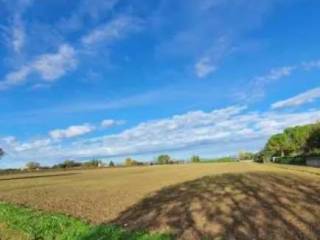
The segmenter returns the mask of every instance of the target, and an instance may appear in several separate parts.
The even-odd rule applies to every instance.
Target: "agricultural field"
[[[168,235],[151,235],[156,234],[168,234],[174,239],[319,239],[320,233],[320,169],[304,167],[293,167],[285,165],[246,163],[209,163],[201,164],[172,165],[66,171],[40,172],[25,174],[15,174],[0,176],[0,239],[33,239],[26,229],[37,225],[34,221],[29,227],[27,219],[42,218],[46,225],[55,224],[52,219],[61,219],[61,225],[76,227],[85,235],[95,227],[107,226],[103,231],[116,233],[123,232],[118,237],[100,238],[101,239],[169,239]],[[60,235],[54,236],[54,227],[50,227],[51,232],[41,237],[45,239],[73,239]],[[44,226],[40,226],[37,233],[41,236]],[[19,221],[26,221],[22,225]],[[137,238],[130,238],[129,234]]]

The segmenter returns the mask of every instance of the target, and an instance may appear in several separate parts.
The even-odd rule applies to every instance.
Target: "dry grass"
[[[221,163],[217,164],[200,164],[123,168],[57,172],[49,174],[38,173],[23,175],[12,175],[0,177],[0,200],[23,204],[36,208],[65,213],[78,217],[84,218],[94,223],[117,223],[133,229],[145,229],[161,231],[169,230],[182,239],[200,239],[204,237],[214,237],[230,239],[316,239],[320,234],[319,224],[320,214],[320,183],[319,170],[313,170],[309,172],[281,168],[270,165],[262,165],[251,163]]]

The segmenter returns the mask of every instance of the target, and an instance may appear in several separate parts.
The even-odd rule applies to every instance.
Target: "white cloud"
[[[195,111],[173,116],[168,118],[145,122],[119,133],[65,143],[63,140],[70,137],[77,136],[90,132],[95,128],[90,125],[73,126],[66,129],[52,131],[50,135],[53,139],[40,139],[22,143],[11,137],[5,141],[0,139],[1,146],[11,154],[16,159],[41,159],[62,160],[66,158],[73,158],[77,159],[93,157],[124,156],[138,154],[149,154],[153,152],[169,152],[175,150],[182,151],[186,149],[195,149],[198,147],[209,146],[216,151],[211,153],[217,155],[230,151],[229,146],[235,151],[237,145],[242,148],[243,145],[252,146],[250,145],[258,146],[257,150],[263,147],[263,144],[270,135],[281,131],[286,127],[316,122],[320,119],[320,111],[308,111],[292,113],[274,112],[248,112],[245,107],[233,106],[225,108],[211,111],[212,112]],[[236,152],[229,152],[230,155]]]
[[[196,73],[199,78],[203,78],[207,76],[211,73],[215,71],[217,68],[214,63],[212,63],[210,58],[206,57],[200,59],[200,61],[195,64],[195,69]]]
[[[85,157],[96,156],[103,156],[126,155],[163,151],[170,151],[174,149],[184,149],[197,146],[209,144],[213,146],[219,145],[225,152],[228,148],[228,144],[235,144],[238,142],[259,141],[264,140],[272,134],[282,131],[286,127],[314,122],[320,119],[320,111],[312,111],[288,114],[268,112],[264,113],[245,113],[243,107],[230,107],[223,109],[215,110],[211,112],[196,111],[174,116],[170,118],[158,120],[142,123],[137,126],[117,134],[90,139],[75,143],[69,151],[68,155]]]
[[[129,32],[136,30],[140,28],[141,22],[137,19],[132,17],[126,16],[120,16],[107,23],[104,25],[100,26],[93,30],[82,38],[82,43],[85,45],[92,45],[96,44],[100,42],[109,43],[116,39],[120,39],[121,38]]]
[[[77,66],[78,63],[77,56],[85,47],[91,46],[100,42],[110,43],[117,39],[121,39],[130,32],[138,30],[141,26],[141,22],[139,19],[127,16],[120,16],[106,24],[96,28],[86,35],[82,37],[81,41],[83,45],[78,50],[68,44],[63,44],[59,46],[57,52],[45,54],[35,57],[35,59],[19,68],[14,71],[8,73],[0,83],[0,90],[4,90],[15,86],[24,84],[28,79],[31,74],[37,74],[41,77],[40,81],[51,82],[60,78],[68,72],[74,70]],[[16,39],[13,43],[15,46],[16,50],[21,49],[23,42],[21,29],[15,29]]]
[[[71,126],[65,129],[56,129],[49,132],[50,137],[54,139],[61,139],[70,138],[83,135],[92,132],[95,128],[95,127],[89,124],[84,124],[82,125],[77,125]]]
[[[2,90],[18,85],[25,83],[28,79],[29,75],[34,73],[39,74],[44,81],[52,81],[57,79],[63,76],[68,71],[74,69],[77,65],[76,52],[74,48],[67,44],[61,45],[56,53],[44,54],[39,56],[33,61],[29,64],[23,66],[17,70],[11,72],[6,75],[4,80],[0,82],[0,90]]]
[[[319,98],[320,98],[320,88],[315,88],[297,95],[291,98],[273,103],[271,107],[273,108],[271,109],[278,109],[283,108],[294,107],[302,105],[306,103],[310,103],[314,101]]]
[[[101,122],[101,127],[106,128],[110,128],[112,127],[121,125],[125,123],[125,121],[121,120],[106,119]]]

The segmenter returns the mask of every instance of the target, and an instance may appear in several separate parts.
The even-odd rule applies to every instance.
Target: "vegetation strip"
[[[300,170],[300,166],[293,166],[291,165],[287,166],[283,165],[279,165],[273,164],[274,165],[270,165],[278,168],[287,169],[285,170],[290,170],[299,172],[311,174],[315,175],[320,176],[320,170],[319,168],[319,172],[306,170],[305,169],[301,169]],[[302,168],[302,165],[301,167]]]
[[[97,226],[88,224],[83,221],[61,214],[52,214],[30,209],[28,208],[15,206],[11,204],[0,202],[0,223],[13,230],[14,231],[21,232],[27,237],[24,239],[30,239],[34,240],[38,239],[49,240],[97,240],[95,239],[104,240],[167,240],[172,239],[169,235],[163,234],[151,234],[143,231],[135,232],[130,232],[116,226],[99,225]]]

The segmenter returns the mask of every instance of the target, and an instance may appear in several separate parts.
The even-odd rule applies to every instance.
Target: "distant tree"
[[[157,158],[157,163],[160,164],[169,164],[171,160],[170,156],[168,155],[159,155]]]
[[[144,164],[140,162],[132,159],[131,158],[127,158],[125,161],[125,165],[128,166],[135,166],[142,165]]]
[[[200,162],[200,157],[196,155],[195,155],[191,157],[191,162],[196,163]]]
[[[128,166],[132,166],[133,165],[133,161],[135,161],[130,158],[126,158],[125,161],[125,165]]]
[[[53,166],[53,168],[67,168],[80,167],[82,164],[78,162],[71,160],[66,160],[62,163],[60,163]]]
[[[26,168],[30,170],[34,170],[40,168],[40,163],[31,161],[30,163],[29,161],[26,165]]]
[[[238,157],[240,161],[241,160],[253,160],[255,155],[254,153],[248,152],[240,152]]]
[[[109,166],[110,167],[114,167],[115,165],[113,161],[110,161]]]
[[[89,161],[88,161],[83,164],[84,166],[89,167],[98,167],[103,163],[101,162],[103,161],[94,159]]]
[[[0,149],[0,160],[5,154],[5,153],[3,149],[1,147]]]

